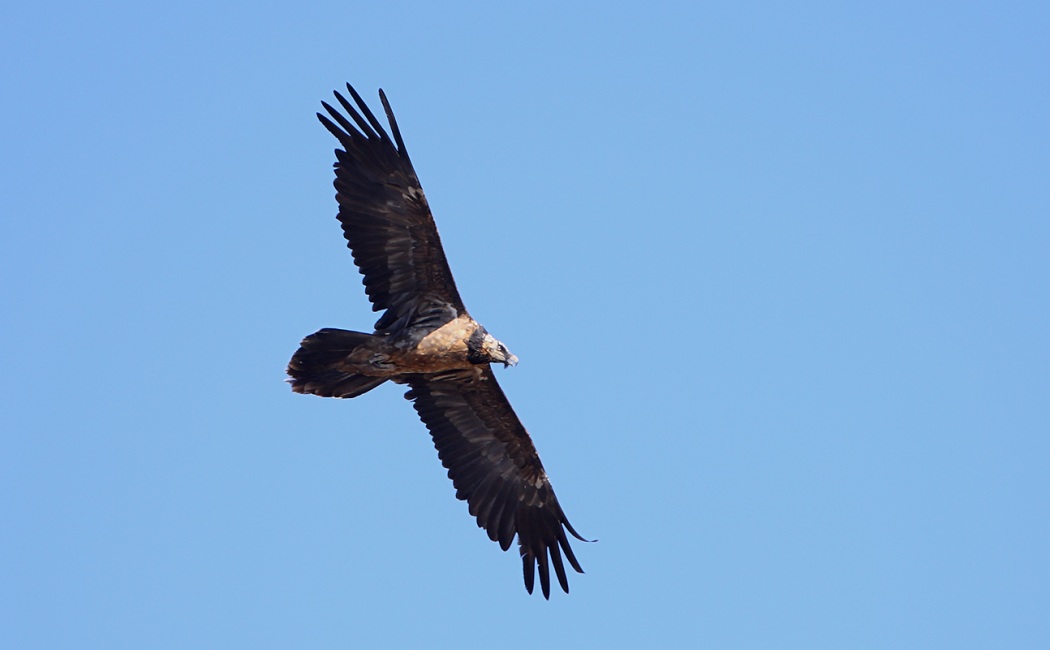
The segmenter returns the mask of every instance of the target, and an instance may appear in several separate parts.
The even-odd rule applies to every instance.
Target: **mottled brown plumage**
[[[498,384],[490,364],[514,365],[518,359],[468,315],[456,288],[431,213],[384,93],[379,93],[393,136],[389,135],[355,90],[347,85],[354,104],[335,92],[343,113],[322,101],[328,115],[317,116],[343,147],[336,150],[336,181],[338,218],[374,311],[382,311],[372,334],[328,328],[306,337],[287,368],[294,392],[345,398],[358,396],[388,380],[410,386],[407,396],[430,432],[442,464],[447,468],[458,498],[467,501],[470,514],[505,551],[517,536],[527,590],[532,594],[537,568],[543,595],[549,598],[551,565],[563,590],[569,592],[563,557],[576,572],[583,572],[571,549],[566,531],[582,541],[563,513],[532,442]]]

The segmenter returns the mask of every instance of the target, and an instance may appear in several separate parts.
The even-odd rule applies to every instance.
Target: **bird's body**
[[[339,220],[375,311],[383,311],[372,334],[327,328],[306,337],[288,365],[293,391],[330,397],[356,397],[387,381],[409,385],[408,397],[425,423],[460,498],[466,500],[480,527],[505,550],[517,536],[527,589],[531,594],[537,568],[544,597],[549,597],[549,569],[552,564],[561,587],[569,591],[562,556],[577,571],[583,573],[569,545],[565,530],[580,539],[561,510],[532,442],[497,383],[490,364],[516,365],[518,359],[468,314],[454,284],[433,219],[385,95],[379,91],[393,134],[392,140],[353,88],[346,86],[358,108],[336,93],[338,101],[354,123],[327,104],[323,104],[331,117],[317,115],[344,147],[337,151],[336,182]]]
[[[357,349],[347,360],[354,365],[353,370],[365,374],[375,374],[379,376],[394,376],[408,374],[430,374],[444,371],[471,368],[475,365],[470,360],[469,340],[474,333],[480,331],[480,325],[467,315],[461,315],[432,330],[420,332],[421,336],[381,337],[375,337],[372,344],[367,346],[368,356],[357,354]]]

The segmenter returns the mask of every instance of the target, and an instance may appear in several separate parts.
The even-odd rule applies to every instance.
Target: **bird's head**
[[[482,327],[471,338],[468,348],[468,357],[472,363],[501,363],[505,366],[515,366],[518,362],[518,358],[509,351],[505,345],[486,332]]]

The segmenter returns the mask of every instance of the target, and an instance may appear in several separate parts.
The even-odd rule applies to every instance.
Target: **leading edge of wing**
[[[563,557],[578,574],[583,571],[571,548],[566,532],[582,541],[588,541],[577,533],[563,512],[530,438],[499,386],[490,367],[485,366],[476,373],[471,370],[432,375],[413,375],[408,380],[411,389],[406,393],[431,434],[440,459],[456,489],[456,497],[466,501],[479,526],[506,552],[517,534],[526,590],[532,594],[538,569],[543,596],[549,598],[551,565],[564,592],[569,591]]]

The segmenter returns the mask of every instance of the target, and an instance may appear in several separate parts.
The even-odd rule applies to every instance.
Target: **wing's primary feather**
[[[376,330],[387,331],[396,324],[406,322],[427,305],[438,303],[450,304],[460,313],[466,313],[447,262],[434,220],[385,95],[381,93],[381,99],[394,136],[393,140],[356,91],[348,84],[347,88],[357,107],[337,92],[335,96],[346,115],[327,103],[322,103],[329,116],[318,113],[319,120],[339,141],[343,148],[336,150],[335,185],[339,207],[338,217],[355,262],[363,276],[364,285],[374,311],[385,311],[376,324]]]
[[[492,540],[507,550],[517,534],[527,591],[532,594],[537,568],[543,595],[549,599],[551,564],[563,590],[568,593],[568,583],[562,557],[579,573],[583,572],[569,544],[566,530],[576,538],[585,541],[571,526],[559,504],[530,437],[511,407],[488,365],[476,370],[458,371],[433,375],[410,375],[406,379],[411,388],[406,394],[430,431],[440,458],[454,484],[457,498],[467,501],[470,512]]]

